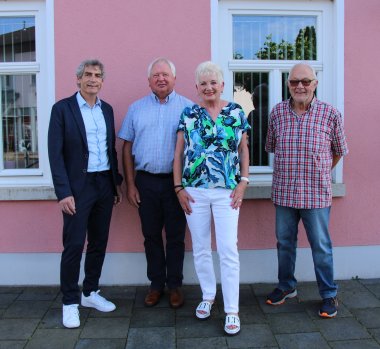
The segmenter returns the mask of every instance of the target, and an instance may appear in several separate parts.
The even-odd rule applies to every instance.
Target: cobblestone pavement
[[[155,308],[145,308],[142,302],[148,287],[138,286],[122,286],[102,287],[101,293],[117,305],[117,309],[111,313],[102,313],[92,309],[80,308],[81,327],[76,329],[65,329],[61,323],[61,297],[57,287],[0,287],[0,348],[77,349],[116,349],[120,348],[133,349],[197,349],[262,348],[311,349],[316,348],[353,349],[380,348],[380,279],[339,281],[339,310],[336,319],[322,319],[318,317],[319,299],[316,282],[298,284],[298,297],[287,301],[284,305],[274,307],[265,304],[265,296],[274,288],[275,284],[243,284],[240,289],[240,315],[242,326],[241,333],[233,337],[225,336],[223,329],[224,317],[222,296],[219,288],[217,296],[217,303],[213,310],[211,319],[204,321],[197,320],[194,315],[194,310],[200,299],[200,290],[198,285],[184,286],[183,290],[186,298],[185,305],[176,311],[169,307],[167,293]]]

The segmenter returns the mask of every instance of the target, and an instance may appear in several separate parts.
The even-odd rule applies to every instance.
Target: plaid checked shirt
[[[299,117],[291,107],[291,99],[281,102],[274,107],[270,114],[266,145],[266,151],[275,153],[272,189],[272,199],[274,204],[301,209],[322,208],[332,205],[331,170],[333,154],[343,156],[349,153],[344,133],[341,114],[332,106],[314,98],[307,111]]]

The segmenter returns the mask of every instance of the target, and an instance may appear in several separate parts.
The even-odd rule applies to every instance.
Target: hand
[[[122,201],[122,191],[120,186],[116,186],[117,194],[114,198],[114,204],[115,206],[119,205]]]
[[[139,209],[140,201],[141,203],[139,193],[134,183],[130,185],[127,185],[127,198],[130,204],[135,207]]]
[[[230,196],[232,199],[231,203],[231,207],[234,209],[237,209],[241,207],[243,202],[244,194],[245,190],[247,186],[247,182],[243,181],[241,181],[232,192]]]
[[[59,205],[61,206],[61,210],[65,213],[69,215],[74,215],[76,212],[74,196],[69,196],[59,201]]]
[[[182,208],[185,214],[186,214],[190,215],[192,212],[191,204],[189,203],[193,202],[194,204],[195,200],[192,197],[186,190],[187,189],[181,189],[179,192],[177,189],[177,197]]]

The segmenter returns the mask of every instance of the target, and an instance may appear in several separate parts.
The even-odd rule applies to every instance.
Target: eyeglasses
[[[288,80],[289,84],[293,87],[297,87],[299,84],[300,83],[305,87],[310,86],[311,82],[317,79],[303,79],[301,80]]]

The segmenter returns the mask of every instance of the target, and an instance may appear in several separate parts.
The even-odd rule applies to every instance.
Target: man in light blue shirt
[[[63,250],[61,259],[60,278],[63,308],[63,325],[68,328],[80,327],[78,304],[105,312],[113,311],[116,305],[99,295],[99,280],[105,256],[113,205],[120,203],[122,198],[120,187],[123,178],[119,175],[115,141],[114,115],[112,106],[97,97],[104,81],[104,66],[99,60],[84,60],[77,69],[77,84],[80,90],[70,97],[58,101],[52,108],[48,134],[48,148],[50,165],[55,192],[63,215]],[[86,239],[87,243],[85,263],[85,275],[81,296],[78,284],[80,272],[80,264]]]
[[[124,140],[123,151],[123,163],[127,186],[127,197],[131,205],[138,208],[144,237],[144,243],[147,262],[147,275],[151,283],[149,290],[144,302],[147,307],[158,304],[166,285],[169,289],[170,297],[169,302],[174,309],[183,305],[184,299],[181,289],[183,276],[184,243],[186,220],[182,209],[175,194],[172,172],[177,129],[180,115],[184,108],[193,104],[190,100],[178,94],[174,90],[176,72],[174,64],[166,58],[157,58],[148,66],[148,80],[152,93],[134,102],[130,107],[117,136]],[[162,235],[163,227],[166,233],[166,246],[164,247]]]

